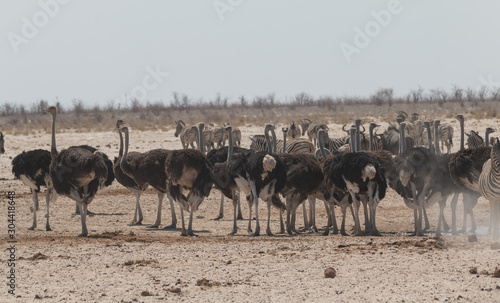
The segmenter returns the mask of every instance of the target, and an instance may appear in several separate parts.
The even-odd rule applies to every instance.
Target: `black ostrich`
[[[213,176],[215,187],[221,191],[221,203],[219,215],[215,220],[220,220],[223,216],[223,201],[225,196],[232,200],[234,209],[233,225],[233,229],[230,235],[236,234],[237,230],[237,218],[242,217],[239,196],[239,190],[234,179],[238,176],[230,176],[228,168],[233,158],[233,152],[235,149],[237,154],[242,154],[241,157],[247,157],[252,151],[242,148],[233,146],[232,126],[229,126],[224,129],[228,134],[229,140],[229,144],[227,147],[223,147],[219,149],[210,151],[206,156],[213,166]]]
[[[103,184],[101,184],[99,188],[98,193],[101,193],[108,189],[110,185],[111,185],[115,178],[115,176],[113,168],[113,163],[108,157],[105,153],[103,153],[95,148],[91,146],[87,145],[81,145],[77,146],[72,146],[68,148],[78,148],[87,150],[93,153],[102,157],[106,165],[108,174],[106,180]],[[80,214],[78,206],[76,206],[75,214]],[[94,214],[96,213],[90,212],[92,211],[87,210],[87,214],[95,215]]]
[[[69,148],[58,152],[56,146],[55,134],[56,108],[54,105],[45,110],[52,115],[52,133],[50,174],[54,188],[59,195],[64,195],[76,201],[77,205],[80,209],[82,232],[79,236],[87,236],[88,232],[86,224],[87,206],[91,203],[99,189],[103,187],[108,177],[108,171],[105,162],[101,154],[93,153],[86,149],[82,148]]]
[[[209,196],[213,183],[212,170],[212,166],[202,151],[204,146],[202,132],[204,126],[201,122],[196,129],[194,128],[198,143],[202,150],[174,150],[168,153],[165,163],[165,170],[167,177],[167,184],[170,193],[174,200],[178,202],[181,209],[182,229],[181,236],[194,236],[192,229],[193,215],[205,198]],[[186,232],[183,211],[185,210],[190,212],[188,227]]]
[[[116,126],[119,134],[120,140],[120,145],[118,157],[114,157],[114,163],[113,167],[115,175],[116,180],[122,185],[131,191],[134,195],[136,199],[136,206],[133,219],[132,221],[132,225],[142,225],[143,215],[142,210],[140,204],[140,199],[142,192],[148,188],[149,184],[144,184],[141,186],[136,183],[134,179],[125,174],[121,168],[120,163],[121,159],[123,155],[123,151],[124,145],[122,133],[120,130],[124,123],[125,122],[121,120],[117,120]],[[132,160],[132,161],[136,158],[141,156],[141,154],[137,152],[128,152],[128,158]]]
[[[287,220],[286,219],[287,230],[288,234],[297,233],[295,226],[296,210],[299,205],[304,202],[309,195],[315,192],[323,181],[323,175],[319,161],[315,158],[313,154],[277,154],[277,160],[283,167],[286,173],[286,179],[279,181],[285,185],[279,192],[286,198]],[[266,139],[269,145],[271,145],[269,134],[270,131],[274,141],[276,137],[274,130],[274,125],[268,124],[265,131]],[[270,202],[267,207],[270,209]],[[275,141],[273,146],[276,146]]]
[[[30,208],[33,213],[33,223],[29,230],[34,230],[37,226],[36,212],[39,208],[38,194],[42,186],[47,187],[46,198],[46,230],[51,231],[49,220],[49,201],[55,202],[57,198],[57,194],[52,185],[52,181],[50,177],[49,169],[51,161],[51,155],[49,151],[38,149],[36,150],[24,151],[12,160],[12,173],[14,174],[15,178],[21,180],[24,184],[30,188],[33,196],[33,206]]]
[[[134,156],[129,158],[128,145],[129,147],[129,134],[128,127],[121,127],[119,130],[125,134],[125,150],[120,161],[120,169],[128,176],[133,179],[140,189],[149,186],[153,187],[157,191],[158,199],[158,204],[157,217],[155,222],[150,228],[158,228],[161,223],[162,202],[165,194],[169,197],[172,219],[172,224],[163,228],[168,229],[176,227],[177,222],[173,200],[168,192],[167,185],[167,177],[165,171],[165,161],[170,152],[169,150],[161,149],[154,149],[144,153],[138,153]]]
[[[231,189],[225,187],[228,187],[225,185],[217,189],[221,189],[221,199],[219,211],[218,216],[213,220],[219,220],[223,218],[224,214],[223,208],[224,196],[230,199],[232,199],[234,204],[235,198],[237,201],[237,219],[243,219],[241,211],[241,206],[239,190],[233,180],[229,185],[235,189],[234,196]],[[207,157],[210,162],[214,167],[218,163],[228,163],[229,151],[229,147],[225,146],[218,149],[213,149],[207,153]],[[249,154],[251,151],[248,149],[236,146],[235,145],[231,151],[237,154],[241,153],[245,154]],[[218,182],[215,182],[216,186],[218,186]],[[232,135],[232,131],[230,134]]]
[[[374,156],[365,152],[352,152],[339,155],[335,160],[328,172],[327,177],[338,187],[349,192],[354,205],[355,235],[363,235],[359,219],[359,202],[358,197],[362,199],[367,199],[370,206],[370,217],[372,218],[367,225],[367,231],[370,230],[373,234],[377,234],[375,223],[375,208],[379,201],[385,197],[386,186],[385,173],[384,168],[380,166],[378,162]],[[355,129],[351,128],[351,142],[355,146],[351,149],[356,150],[355,141]]]

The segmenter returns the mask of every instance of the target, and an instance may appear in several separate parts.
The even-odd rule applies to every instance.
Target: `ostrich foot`
[[[46,227],[46,231],[52,231],[51,227],[47,224]]]
[[[253,232],[252,228],[249,227],[247,230],[248,234],[252,234]]]
[[[240,214],[237,216],[237,220],[244,220],[243,216]]]
[[[30,227],[29,226],[28,230],[34,230],[36,227],[36,225],[34,225]]]
[[[149,225],[148,228],[159,228],[159,224],[152,224],[154,225]]]
[[[87,237],[88,235],[88,233],[83,233],[79,235],[77,236],[79,237]]]
[[[375,236],[382,236],[380,232],[376,229],[370,233],[372,234],[370,235]]]
[[[128,225],[131,226],[136,226],[143,225],[142,222],[142,221],[135,222],[133,221]]]
[[[266,230],[266,234],[269,236],[274,236],[274,234],[272,233],[270,228],[267,228]]]
[[[328,236],[329,234],[329,228],[328,228],[321,234],[324,236]]]
[[[214,220],[219,220],[223,218],[223,215],[219,214],[218,216],[213,219]]]
[[[186,237],[188,236],[188,234],[186,230],[182,230],[181,235],[181,236]]]
[[[255,237],[256,236],[260,236],[260,228],[256,228],[255,232],[251,235]]]
[[[163,228],[164,230],[167,229],[175,229],[176,227],[176,223],[172,223],[171,225],[166,226]]]
[[[228,234],[228,236],[232,236],[236,235],[237,231],[236,233],[236,230],[234,230]]]

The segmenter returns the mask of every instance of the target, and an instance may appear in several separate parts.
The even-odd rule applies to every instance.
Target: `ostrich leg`
[[[33,205],[34,206],[30,207],[31,212],[33,212],[33,221],[32,226],[27,230],[34,230],[37,226],[37,224],[36,213],[39,207],[38,193],[34,190],[32,188],[31,192],[32,192]]]
[[[170,206],[171,211],[172,221],[171,225],[163,227],[165,228],[163,229],[174,229],[176,228],[177,220],[175,212],[173,197],[169,194],[171,193],[167,193],[167,196],[169,200]]]
[[[237,211],[238,209],[237,218],[238,220],[242,220],[244,219],[242,215],[241,207],[240,190],[238,189],[236,189],[237,203]]]
[[[215,220],[219,220],[223,218],[223,210],[224,194],[221,192],[220,204],[219,213],[217,217],[213,219]]]
[[[158,228],[161,223],[161,219],[162,203],[164,195],[163,193],[159,192],[158,193],[158,206],[157,217],[156,222],[152,225],[148,227],[153,228]]]
[[[46,231],[52,231],[52,230],[49,223],[49,219],[50,215],[49,210],[49,206],[50,200],[55,201],[57,196],[57,194],[54,189],[47,189],[46,196]]]
[[[142,225],[143,215],[142,210],[140,204],[140,200],[141,192],[137,190],[133,190],[133,193],[136,199],[136,206],[134,214],[134,217],[132,222],[131,225]],[[138,221],[137,219],[138,217]]]
[[[457,234],[456,215],[456,210],[458,202],[458,193],[455,193],[452,198],[450,205],[452,210],[452,222],[451,231],[452,235],[457,235],[458,233]],[[465,199],[465,193],[463,196],[463,199]],[[465,206],[465,203],[464,204]]]

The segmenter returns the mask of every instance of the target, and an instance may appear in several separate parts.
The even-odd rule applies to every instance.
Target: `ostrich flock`
[[[56,107],[52,106],[45,110],[52,116],[51,151],[39,149],[23,152],[12,160],[13,175],[30,188],[33,196],[33,222],[30,231],[37,227],[38,194],[42,187],[46,187],[46,230],[50,232],[49,217],[49,202],[54,202],[60,194],[75,201],[81,218],[82,236],[88,236],[86,221],[89,205],[99,192],[107,188],[115,180],[135,194],[136,206],[132,224],[141,226],[143,217],[140,201],[141,194],[150,186],[158,192],[158,206],[156,222],[151,227],[158,228],[161,223],[162,202],[165,194],[169,197],[172,222],[166,229],[177,227],[174,200],[180,207],[182,229],[181,236],[193,236],[193,214],[214,188],[222,193],[218,219],[223,217],[224,196],[233,202],[233,226],[230,235],[238,233],[237,219],[241,219],[240,192],[246,197],[249,209],[247,232],[254,236],[260,236],[259,199],[267,203],[267,235],[274,235],[269,225],[272,205],[279,210],[280,218],[280,233],[299,234],[295,224],[297,208],[302,204],[305,230],[318,231],[315,218],[316,199],[323,200],[329,219],[323,234],[339,233],[334,209],[339,206],[342,213],[340,233],[346,235],[345,221],[348,209],[354,218],[354,235],[381,235],[376,225],[376,208],[385,196],[389,185],[414,212],[414,235],[420,236],[431,227],[425,210],[437,202],[440,210],[435,233],[440,236],[442,230],[451,230],[452,235],[467,231],[467,216],[471,222],[470,232],[474,233],[476,228],[473,209],[481,195],[490,201],[490,232],[494,239],[499,237],[500,213],[500,143],[498,138],[488,138],[496,129],[486,128],[484,140],[475,130],[465,134],[463,114],[455,116],[460,125],[460,151],[451,154],[453,128],[436,121],[421,121],[416,113],[409,117],[405,112],[398,112],[396,121],[379,135],[377,123],[370,123],[367,130],[358,119],[349,127],[344,124],[345,137],[329,138],[327,125],[304,119],[298,124],[293,123],[282,128],[283,140],[277,140],[275,124],[265,124],[264,133],[252,136],[250,148],[241,148],[241,131],[227,123],[219,127],[202,123],[191,126],[177,120],[175,136],[180,138],[183,150],[154,149],[143,153],[129,151],[129,129],[124,121],[118,120],[116,124],[120,142],[119,153],[113,162],[103,153],[88,145],[74,146],[58,151],[56,144]],[[464,219],[462,229],[456,230],[456,209],[460,193],[463,197]],[[443,211],[450,196],[452,213],[451,228],[445,220]],[[183,211],[189,212],[189,222],[186,230]],[[363,205],[364,229],[362,227],[359,209]],[[255,212],[255,225],[252,229],[252,213],[253,207]],[[0,132],[1,153],[4,139]],[[306,211],[306,199],[309,205],[309,212]]]

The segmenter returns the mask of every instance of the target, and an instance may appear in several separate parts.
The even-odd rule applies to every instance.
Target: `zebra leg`
[[[34,230],[37,226],[37,224],[36,213],[39,207],[38,195],[37,191],[32,189],[31,192],[32,192],[33,206],[31,207],[30,208],[33,213],[33,221],[32,226],[27,230]]]
[[[173,198],[170,194],[171,193],[167,193],[167,196],[169,200],[171,212],[172,221],[171,225],[163,227],[165,228],[163,229],[174,229],[176,228],[177,220],[175,212],[175,210]]]
[[[219,220],[223,218],[223,206],[224,198],[224,194],[221,192],[220,204],[219,213],[217,217],[213,219],[215,220]]]

